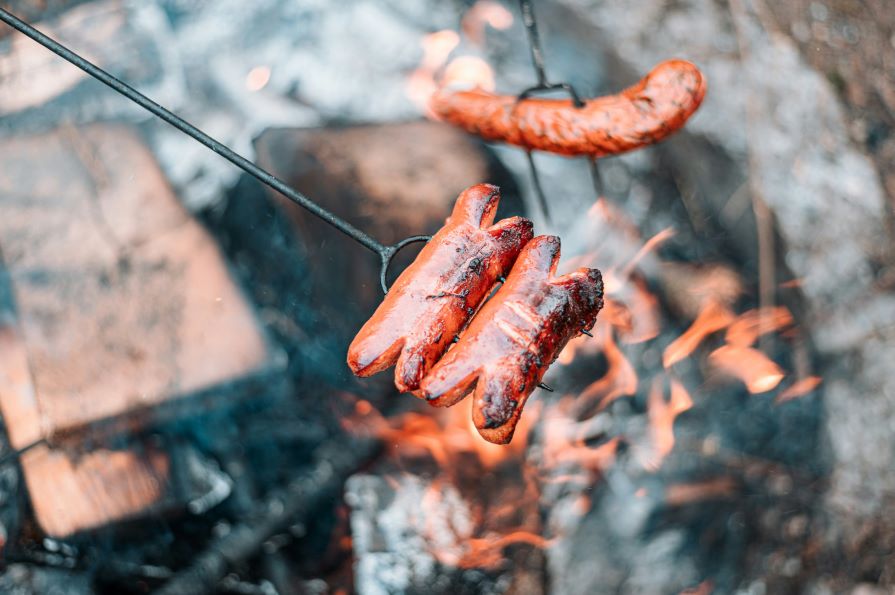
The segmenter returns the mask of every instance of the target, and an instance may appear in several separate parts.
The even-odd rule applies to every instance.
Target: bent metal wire
[[[380,281],[383,292],[387,293],[388,287],[386,279],[389,267],[396,253],[409,244],[428,241],[432,236],[420,235],[406,238],[392,245],[385,245],[319,205],[278,178],[258,166],[130,86],[15,16],[0,7],[0,20],[61,57],[182,132],[213,151],[306,210],[374,253],[380,257]]]

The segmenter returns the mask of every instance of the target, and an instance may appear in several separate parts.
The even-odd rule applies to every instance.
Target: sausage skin
[[[706,82],[700,70],[691,62],[680,60],[669,60],[658,65],[637,84],[617,94],[588,100],[582,108],[576,108],[571,100],[539,98],[517,101],[517,97],[496,95],[480,90],[462,91],[440,90],[433,95],[430,106],[439,117],[487,140],[504,142],[531,150],[547,151],[568,156],[587,155],[594,158],[626,152],[658,142],[680,129],[701,104],[706,90]]]
[[[473,420],[481,436],[492,443],[505,444],[510,441],[525,403],[549,367],[570,339],[593,327],[603,303],[603,285],[600,270],[584,268],[560,277],[553,277],[560,255],[560,239],[553,236],[539,236],[525,246],[502,287],[482,308],[461,336],[460,340],[433,368],[421,384],[420,393],[434,406],[452,406],[474,389]]]
[[[457,334],[467,323],[499,277],[508,272],[523,246],[533,237],[531,220],[520,217],[509,218],[492,225],[500,198],[499,189],[494,185],[480,184],[469,188],[460,195],[447,222],[424,247],[412,264],[402,272],[373,315],[360,330],[348,348],[347,363],[357,376],[370,376],[396,364],[395,384],[402,393],[415,391],[423,377],[448,348]]]

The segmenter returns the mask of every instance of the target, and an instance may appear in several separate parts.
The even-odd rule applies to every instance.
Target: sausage
[[[500,277],[507,273],[522,248],[533,236],[531,220],[520,217],[508,218],[492,226],[500,198],[499,189],[494,185],[482,184],[468,188],[460,195],[447,222],[425,246],[410,266],[403,271],[373,315],[363,326],[348,348],[347,363],[357,376],[369,376],[396,364],[395,383],[400,392],[411,392],[417,389],[422,378],[447,349]]]
[[[637,84],[617,94],[588,100],[583,107],[577,109],[570,100],[540,98],[517,101],[517,97],[496,95],[480,90],[462,91],[440,90],[433,95],[430,106],[439,117],[487,140],[504,142],[532,150],[541,150],[569,156],[587,155],[593,158],[622,153],[658,142],[680,129],[702,102],[706,89],[706,82],[700,70],[692,63],[681,60],[669,60],[658,65]]]
[[[460,340],[433,368],[421,384],[419,393],[435,406],[452,406],[474,390],[473,421],[481,436],[492,443],[505,444],[510,441],[525,403],[549,367],[570,339],[593,327],[603,303],[603,285],[600,270],[584,268],[560,277],[553,277],[560,255],[560,240],[553,236],[539,236],[526,245],[502,287],[482,308],[461,336]]]

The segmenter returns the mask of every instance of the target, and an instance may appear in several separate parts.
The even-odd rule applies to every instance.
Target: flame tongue
[[[734,345],[725,345],[712,352],[710,356],[711,364],[721,371],[737,378],[743,382],[749,392],[755,394],[769,391],[776,387],[785,376],[781,368],[763,353],[750,347],[742,347]]]
[[[655,470],[660,467],[665,457],[674,449],[675,439],[673,430],[674,422],[678,415],[692,408],[693,402],[688,392],[678,380],[671,378],[670,398],[666,401],[664,395],[662,378],[656,377],[652,384],[647,403],[647,413],[649,424],[649,444],[640,446],[638,450],[639,458],[644,467],[650,470]]]
[[[709,301],[697,318],[683,335],[668,345],[663,354],[663,364],[666,369],[687,357],[710,335],[729,326],[734,320],[734,315],[725,307],[715,301]]]

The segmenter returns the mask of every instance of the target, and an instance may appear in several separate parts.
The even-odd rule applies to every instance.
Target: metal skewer
[[[525,27],[529,44],[532,64],[536,74],[537,84],[522,91],[517,97],[517,103],[522,101],[540,92],[560,90],[565,91],[572,100],[573,106],[580,109],[584,107],[585,103],[570,83],[550,83],[547,77],[542,48],[535,15],[532,0],[519,0],[523,23]],[[530,149],[527,153],[527,160],[535,192],[546,220],[550,221],[548,205]],[[598,197],[603,194],[603,186],[596,159],[588,158],[591,175],[595,191]]]
[[[388,291],[386,276],[390,265],[396,253],[402,248],[412,243],[428,241],[432,237],[423,235],[413,236],[391,245],[384,245],[369,235],[322,207],[275,176],[250,161],[188,122],[144,95],[132,87],[2,8],[0,8],[0,20],[51,51],[182,132],[213,151],[306,210],[379,256],[381,261],[380,282],[384,293]]]

